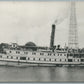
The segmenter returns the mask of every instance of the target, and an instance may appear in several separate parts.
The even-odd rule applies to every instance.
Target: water
[[[23,68],[19,67],[12,67],[4,66],[0,66],[0,82],[83,82],[84,80],[84,67],[21,67]]]

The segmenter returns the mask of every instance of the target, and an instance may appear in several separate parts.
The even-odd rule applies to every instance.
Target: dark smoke
[[[70,9],[70,7],[68,7],[68,8],[61,11],[58,15],[54,22],[54,24],[58,25],[59,24],[63,22],[69,15]]]

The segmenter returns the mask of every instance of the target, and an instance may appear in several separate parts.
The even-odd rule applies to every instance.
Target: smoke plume
[[[64,10],[59,13],[58,14],[58,15],[55,20],[54,23],[55,24],[57,25],[63,22],[69,15],[69,9],[70,11],[69,7],[67,10]]]

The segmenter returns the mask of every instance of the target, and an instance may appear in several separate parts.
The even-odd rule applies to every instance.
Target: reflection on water
[[[79,81],[83,82],[84,80],[84,67],[28,67],[22,68],[18,67],[14,67],[0,66],[0,82],[77,82],[77,81],[81,82]]]

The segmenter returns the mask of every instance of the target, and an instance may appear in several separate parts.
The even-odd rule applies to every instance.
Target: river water
[[[84,67],[14,67],[4,66],[0,66],[0,82],[83,82],[84,80]]]

